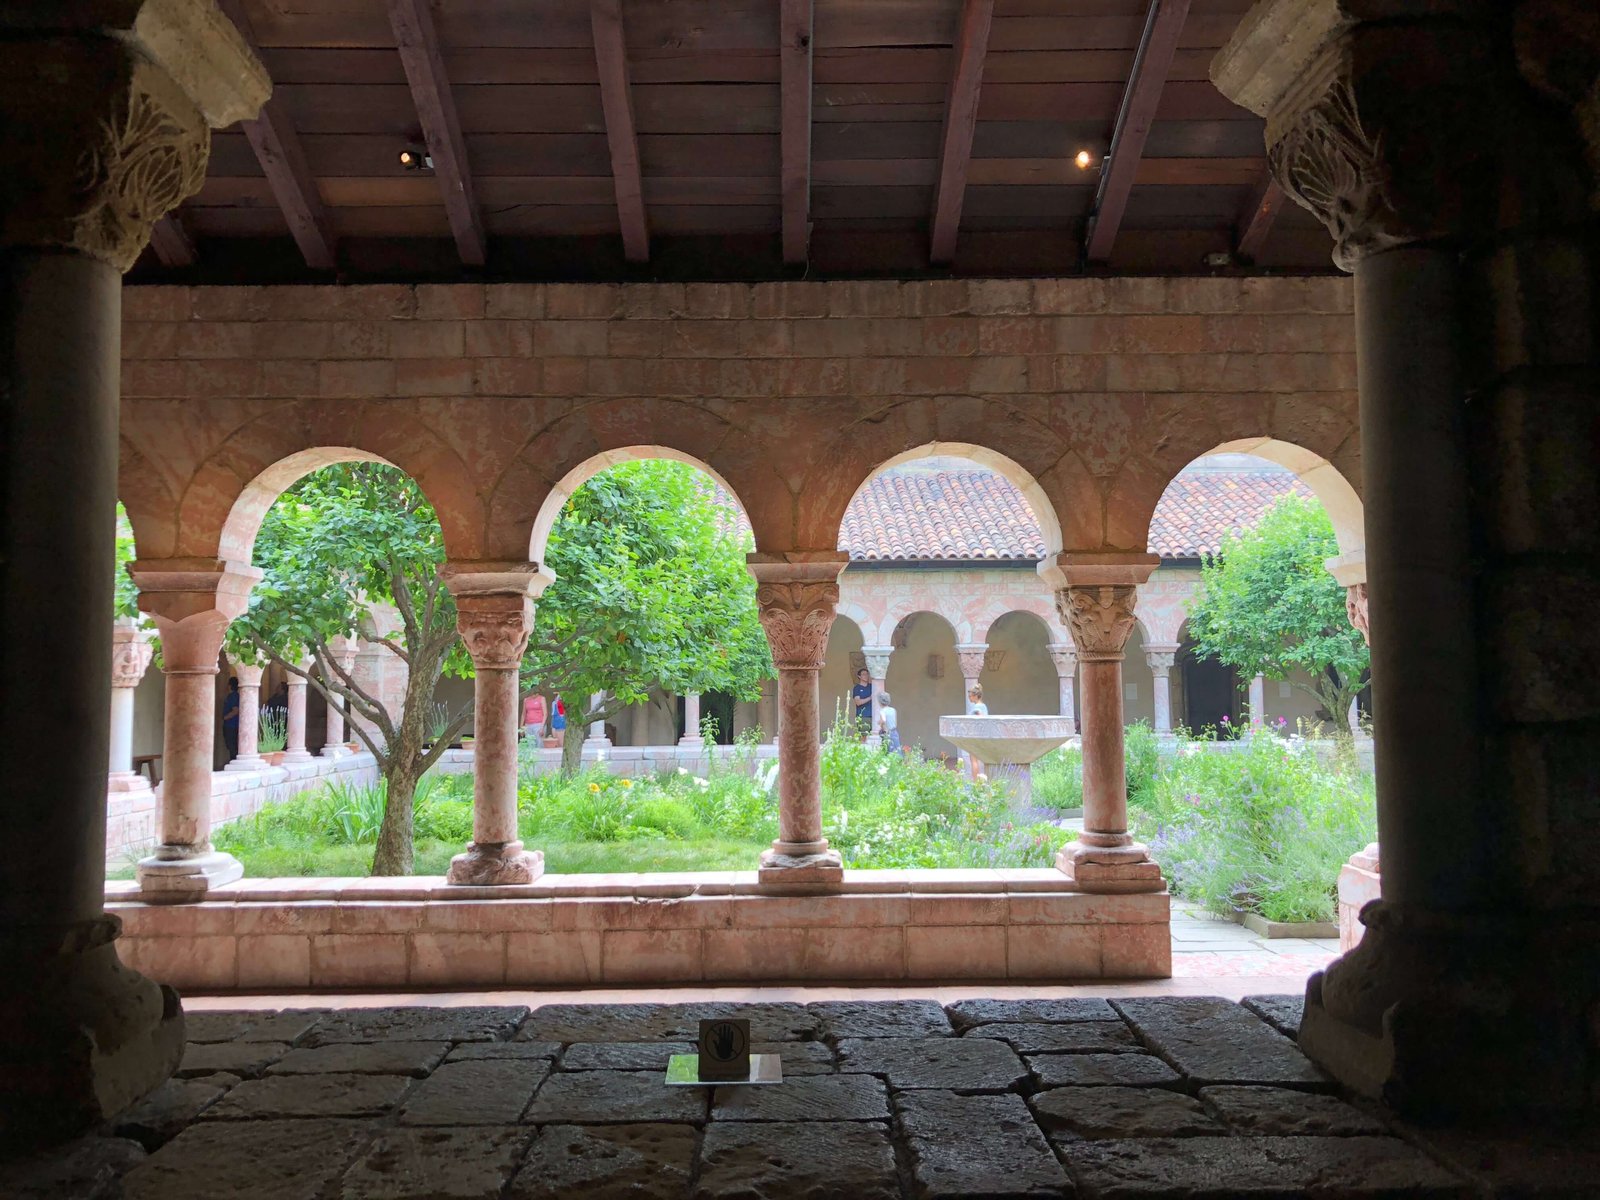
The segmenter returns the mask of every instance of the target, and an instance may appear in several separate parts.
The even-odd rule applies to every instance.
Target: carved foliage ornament
[[[143,677],[152,659],[154,647],[146,640],[130,640],[113,642],[112,671],[112,687],[131,688],[137,686]]]
[[[819,670],[823,663],[829,631],[833,622],[840,594],[837,582],[780,582],[759,584],[756,592],[760,621],[767,635],[776,667],[780,670]]]
[[[1138,589],[1131,585],[1095,585],[1061,589],[1056,594],[1058,611],[1070,630],[1080,659],[1085,662],[1120,661],[1126,641],[1135,624],[1134,611]]]
[[[514,670],[519,667],[530,635],[530,623],[521,611],[471,612],[462,608],[458,613],[458,628],[475,668],[487,670]]]
[[[153,224],[202,186],[211,138],[202,114],[174,82],[153,64],[132,60],[116,42],[84,47],[73,43],[49,41],[0,45],[0,108],[9,118],[0,122],[0,152],[8,166],[0,185],[0,245],[71,248],[126,271],[146,245]]]
[[[1351,585],[1347,588],[1346,599],[1346,609],[1351,625],[1361,633],[1364,642],[1370,645],[1368,597],[1368,585],[1364,582]]]

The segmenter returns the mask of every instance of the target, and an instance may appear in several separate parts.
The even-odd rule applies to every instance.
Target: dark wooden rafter
[[[193,265],[197,259],[197,251],[192,239],[175,212],[170,213],[152,226],[150,245],[162,265],[169,268],[180,268]]]
[[[642,179],[620,0],[592,0],[591,19],[603,110],[625,258],[631,262],[644,262],[649,260],[649,234],[642,192]]]
[[[1242,259],[1253,260],[1258,256],[1287,197],[1282,188],[1269,173],[1252,193],[1251,201],[1241,216],[1236,244],[1236,255]]]
[[[240,123],[304,259],[313,269],[332,270],[336,267],[336,239],[295,130],[275,97],[269,97],[257,117]],[[220,7],[246,40],[254,46],[253,30],[241,0],[219,0]]]
[[[780,90],[782,245],[784,263],[796,265],[807,262],[810,233],[811,142],[813,79],[812,62],[813,0],[781,0]]]
[[[1190,7],[1190,0],[1151,0],[1146,21],[1116,119],[1086,231],[1086,257],[1091,261],[1107,261],[1121,224],[1147,140]]]
[[[443,61],[428,0],[389,0],[389,16],[399,53],[443,198],[450,226],[462,261],[471,267],[485,264],[486,242],[481,212],[476,198],[457,111]]]
[[[965,0],[955,46],[955,64],[945,110],[940,159],[931,224],[930,259],[935,264],[949,263],[954,258],[976,125],[983,70],[994,9],[994,0]]]

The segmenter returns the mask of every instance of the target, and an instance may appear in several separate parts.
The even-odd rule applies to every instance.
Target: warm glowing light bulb
[[[1076,166],[1080,169],[1086,169],[1091,165],[1092,157],[1088,150],[1080,150],[1075,157]]]
[[[409,150],[404,150],[400,152],[399,159],[402,166],[409,167],[414,166],[416,161],[414,153]]]

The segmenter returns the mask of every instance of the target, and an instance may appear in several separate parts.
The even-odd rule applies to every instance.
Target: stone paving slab
[[[697,1041],[700,1020],[723,1016],[736,1016],[750,1019],[752,1042],[812,1040],[818,1035],[818,1018],[801,1005],[789,1003],[741,1004],[725,1000],[688,1004],[648,1004],[642,1003],[585,1005],[568,1004],[546,1005],[534,1011],[519,1029],[516,1040],[537,1040],[573,1043]]]
[[[931,1200],[964,1197],[1060,1197],[1069,1185],[1065,1173],[1033,1120],[1026,1103],[1017,1095],[963,1095],[946,1091],[916,1091],[896,1095],[897,1121],[905,1136],[917,1196]]]
[[[524,1126],[461,1128],[393,1128],[380,1133],[362,1157],[344,1174],[338,1194],[340,1200],[500,1200],[507,1180],[521,1160],[534,1132]]]
[[[1111,1086],[1177,1088],[1182,1085],[1182,1077],[1158,1057],[1146,1054],[1114,1053],[1110,1054],[1089,1053],[1081,1054],[1026,1055],[1027,1066],[1039,1086],[1046,1089],[1066,1086],[1081,1087]]]
[[[337,1120],[267,1120],[246,1122],[197,1122],[123,1178],[123,1200],[290,1200],[318,1200],[376,1132],[372,1123]]]
[[[399,1120],[407,1125],[507,1125],[517,1123],[551,1068],[548,1060],[499,1060],[462,1061],[442,1065],[408,1095]]]
[[[405,1076],[337,1074],[274,1076],[242,1082],[201,1114],[201,1122],[284,1118],[341,1117],[380,1117],[395,1108],[416,1082]]]
[[[988,1039],[948,1038],[918,1039],[849,1039],[839,1045],[839,1071],[883,1075],[895,1090],[924,1088],[971,1091],[1007,1091],[1017,1086],[1027,1077],[1027,1068],[1013,1050],[1003,1042]]]
[[[189,1042],[262,1041],[295,1043],[328,1014],[327,1010],[239,1011],[212,1010],[200,1012],[185,1012],[185,1036]]]
[[[176,1073],[179,1078],[191,1078],[225,1071],[244,1078],[251,1078],[259,1075],[288,1052],[290,1047],[287,1043],[275,1042],[246,1043],[242,1042],[220,1042],[216,1043],[190,1043],[186,1045],[182,1061]]]
[[[1211,1136],[1225,1135],[1229,1130],[1192,1097],[1157,1087],[1080,1086],[1057,1088],[1037,1094],[1029,1102],[1041,1126],[1050,1134],[1053,1140]]]
[[[836,1069],[836,1053],[832,1046],[822,1042],[791,1041],[779,1043],[753,1043],[751,1049],[752,1054],[778,1054],[781,1058],[784,1077],[834,1073]]]
[[[1289,1039],[1297,1039],[1305,1001],[1303,993],[1282,995],[1255,995],[1242,997],[1241,1004],[1267,1022]]]
[[[661,1074],[654,1072],[594,1072],[554,1073],[541,1088],[524,1115],[524,1122],[570,1124],[639,1123],[671,1122],[702,1123],[706,1119],[709,1100],[708,1089],[667,1087]]]
[[[787,1123],[739,1122],[712,1125],[705,1132],[694,1200],[755,1200],[770,1197],[786,1200],[899,1200],[900,1192],[893,1149],[886,1125],[863,1122],[841,1123],[813,1122]]]
[[[170,1079],[143,1100],[118,1116],[113,1123],[112,1131],[117,1137],[132,1139],[148,1150],[155,1150],[172,1138],[227,1092],[230,1086],[214,1082],[215,1076],[194,1079]]]
[[[1128,1027],[1120,1022],[1091,1021],[1066,1024],[1040,1024],[1000,1023],[980,1025],[968,1031],[965,1037],[1003,1040],[1021,1054],[1060,1053],[1142,1053],[1146,1050]]]
[[[1252,1197],[1404,1197],[1410,1200],[1467,1197],[1463,1182],[1399,1139],[1383,1137],[1317,1138],[1310,1137],[1202,1138],[1078,1141],[1063,1147],[1067,1165],[1082,1195],[1102,1200],[1242,1200]]]
[[[530,1011],[524,1006],[480,1007],[411,1007],[341,1010],[322,1018],[304,1039],[304,1045],[319,1046],[343,1042],[375,1042],[391,1040],[463,1042],[507,1040]]]
[[[0,1161],[0,1195],[9,1200],[62,1200],[65,1196],[77,1200],[119,1200],[123,1196],[121,1178],[146,1159],[145,1149],[138,1142],[122,1137],[86,1137],[36,1157],[12,1161]]]
[[[268,1075],[299,1074],[318,1074],[334,1072],[407,1075],[419,1078],[425,1076],[442,1062],[450,1048],[449,1042],[384,1041],[369,1043],[337,1043],[321,1046],[292,1049],[266,1070]]]
[[[620,1043],[577,1043],[567,1047],[558,1064],[558,1069],[565,1071],[605,1070],[658,1071],[665,1074],[671,1055],[695,1053],[695,1044],[688,1042],[668,1042],[662,1043],[624,1042]]]
[[[966,1030],[973,1026],[991,1023],[1059,1023],[1082,1021],[1118,1021],[1119,1016],[1106,1000],[1093,998],[1068,998],[1054,1000],[1038,999],[1016,1000],[979,999],[959,1001],[946,1007],[953,1024],[959,1029]]]
[[[1246,1135],[1287,1136],[1298,1135],[1331,1136],[1380,1135],[1388,1131],[1380,1121],[1333,1096],[1270,1087],[1220,1085],[1200,1089],[1200,1100],[1225,1122],[1233,1133]]]
[[[1315,1089],[1330,1087],[1329,1081],[1293,1043],[1250,1011],[1228,1000],[1210,997],[1163,997],[1115,1000],[1115,1004],[1144,1041],[1195,1085],[1224,1084],[1279,1084]]]
[[[487,1042],[467,1043],[454,1047],[446,1057],[445,1062],[470,1061],[489,1059],[556,1059],[564,1049],[560,1042],[530,1042]]]
[[[934,1001],[905,1000],[901,1001],[847,1001],[813,1002],[805,1007],[821,1021],[821,1037],[834,1042],[852,1038],[892,1037],[897,1038],[950,1036],[953,1032],[950,1021],[944,1009]]]
[[[687,1195],[695,1162],[698,1134],[690,1125],[656,1123],[600,1126],[551,1125],[541,1128],[523,1167],[516,1175],[506,1200],[680,1200]]]
[[[775,1086],[727,1086],[715,1088],[710,1116],[713,1121],[835,1121],[886,1120],[890,1117],[887,1088],[876,1076],[861,1074],[836,1074],[793,1078]]]

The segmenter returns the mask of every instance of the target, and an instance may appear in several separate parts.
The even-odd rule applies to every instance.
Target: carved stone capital
[[[955,648],[963,679],[976,681],[984,670],[988,648],[987,644],[981,643],[958,644]]]
[[[1069,643],[1049,643],[1046,648],[1050,656],[1058,676],[1065,678],[1073,676],[1077,669],[1077,652],[1075,646]]]
[[[1131,585],[1089,585],[1068,587],[1055,592],[1058,611],[1071,632],[1079,657],[1084,662],[1121,661],[1126,641],[1135,624],[1136,587]]]
[[[143,677],[152,659],[153,649],[146,631],[139,629],[131,622],[119,621],[113,628],[112,663],[112,686],[118,688],[135,688]]]
[[[0,42],[0,149],[0,246],[72,249],[126,271],[143,249],[155,222],[202,186],[209,152],[210,130],[254,115],[271,90],[265,71],[215,5],[194,0],[133,0],[119,5],[32,6],[32,16],[6,20],[6,38]]]
[[[1169,674],[1175,663],[1178,646],[1168,644],[1150,644],[1145,647],[1145,657],[1148,665],[1156,677],[1164,677]]]
[[[873,680],[882,681],[886,679],[894,647],[863,647],[862,653],[869,675]]]
[[[251,566],[214,559],[182,558],[153,560],[138,559],[128,565],[129,574],[139,589],[138,607],[152,616],[162,643],[163,673],[168,674],[215,674],[223,639],[229,624],[247,609],[250,590],[263,573]]]
[[[1346,612],[1352,626],[1362,635],[1363,641],[1370,645],[1368,594],[1368,585],[1363,582],[1350,585],[1346,590]]]
[[[758,584],[756,595],[760,621],[767,635],[776,667],[780,670],[820,670],[840,595],[838,583],[830,581],[784,581]]]
[[[524,594],[509,593],[498,595],[464,596],[458,600],[458,628],[475,667],[480,670],[514,670],[519,667],[533,627],[533,605],[531,597]]]

